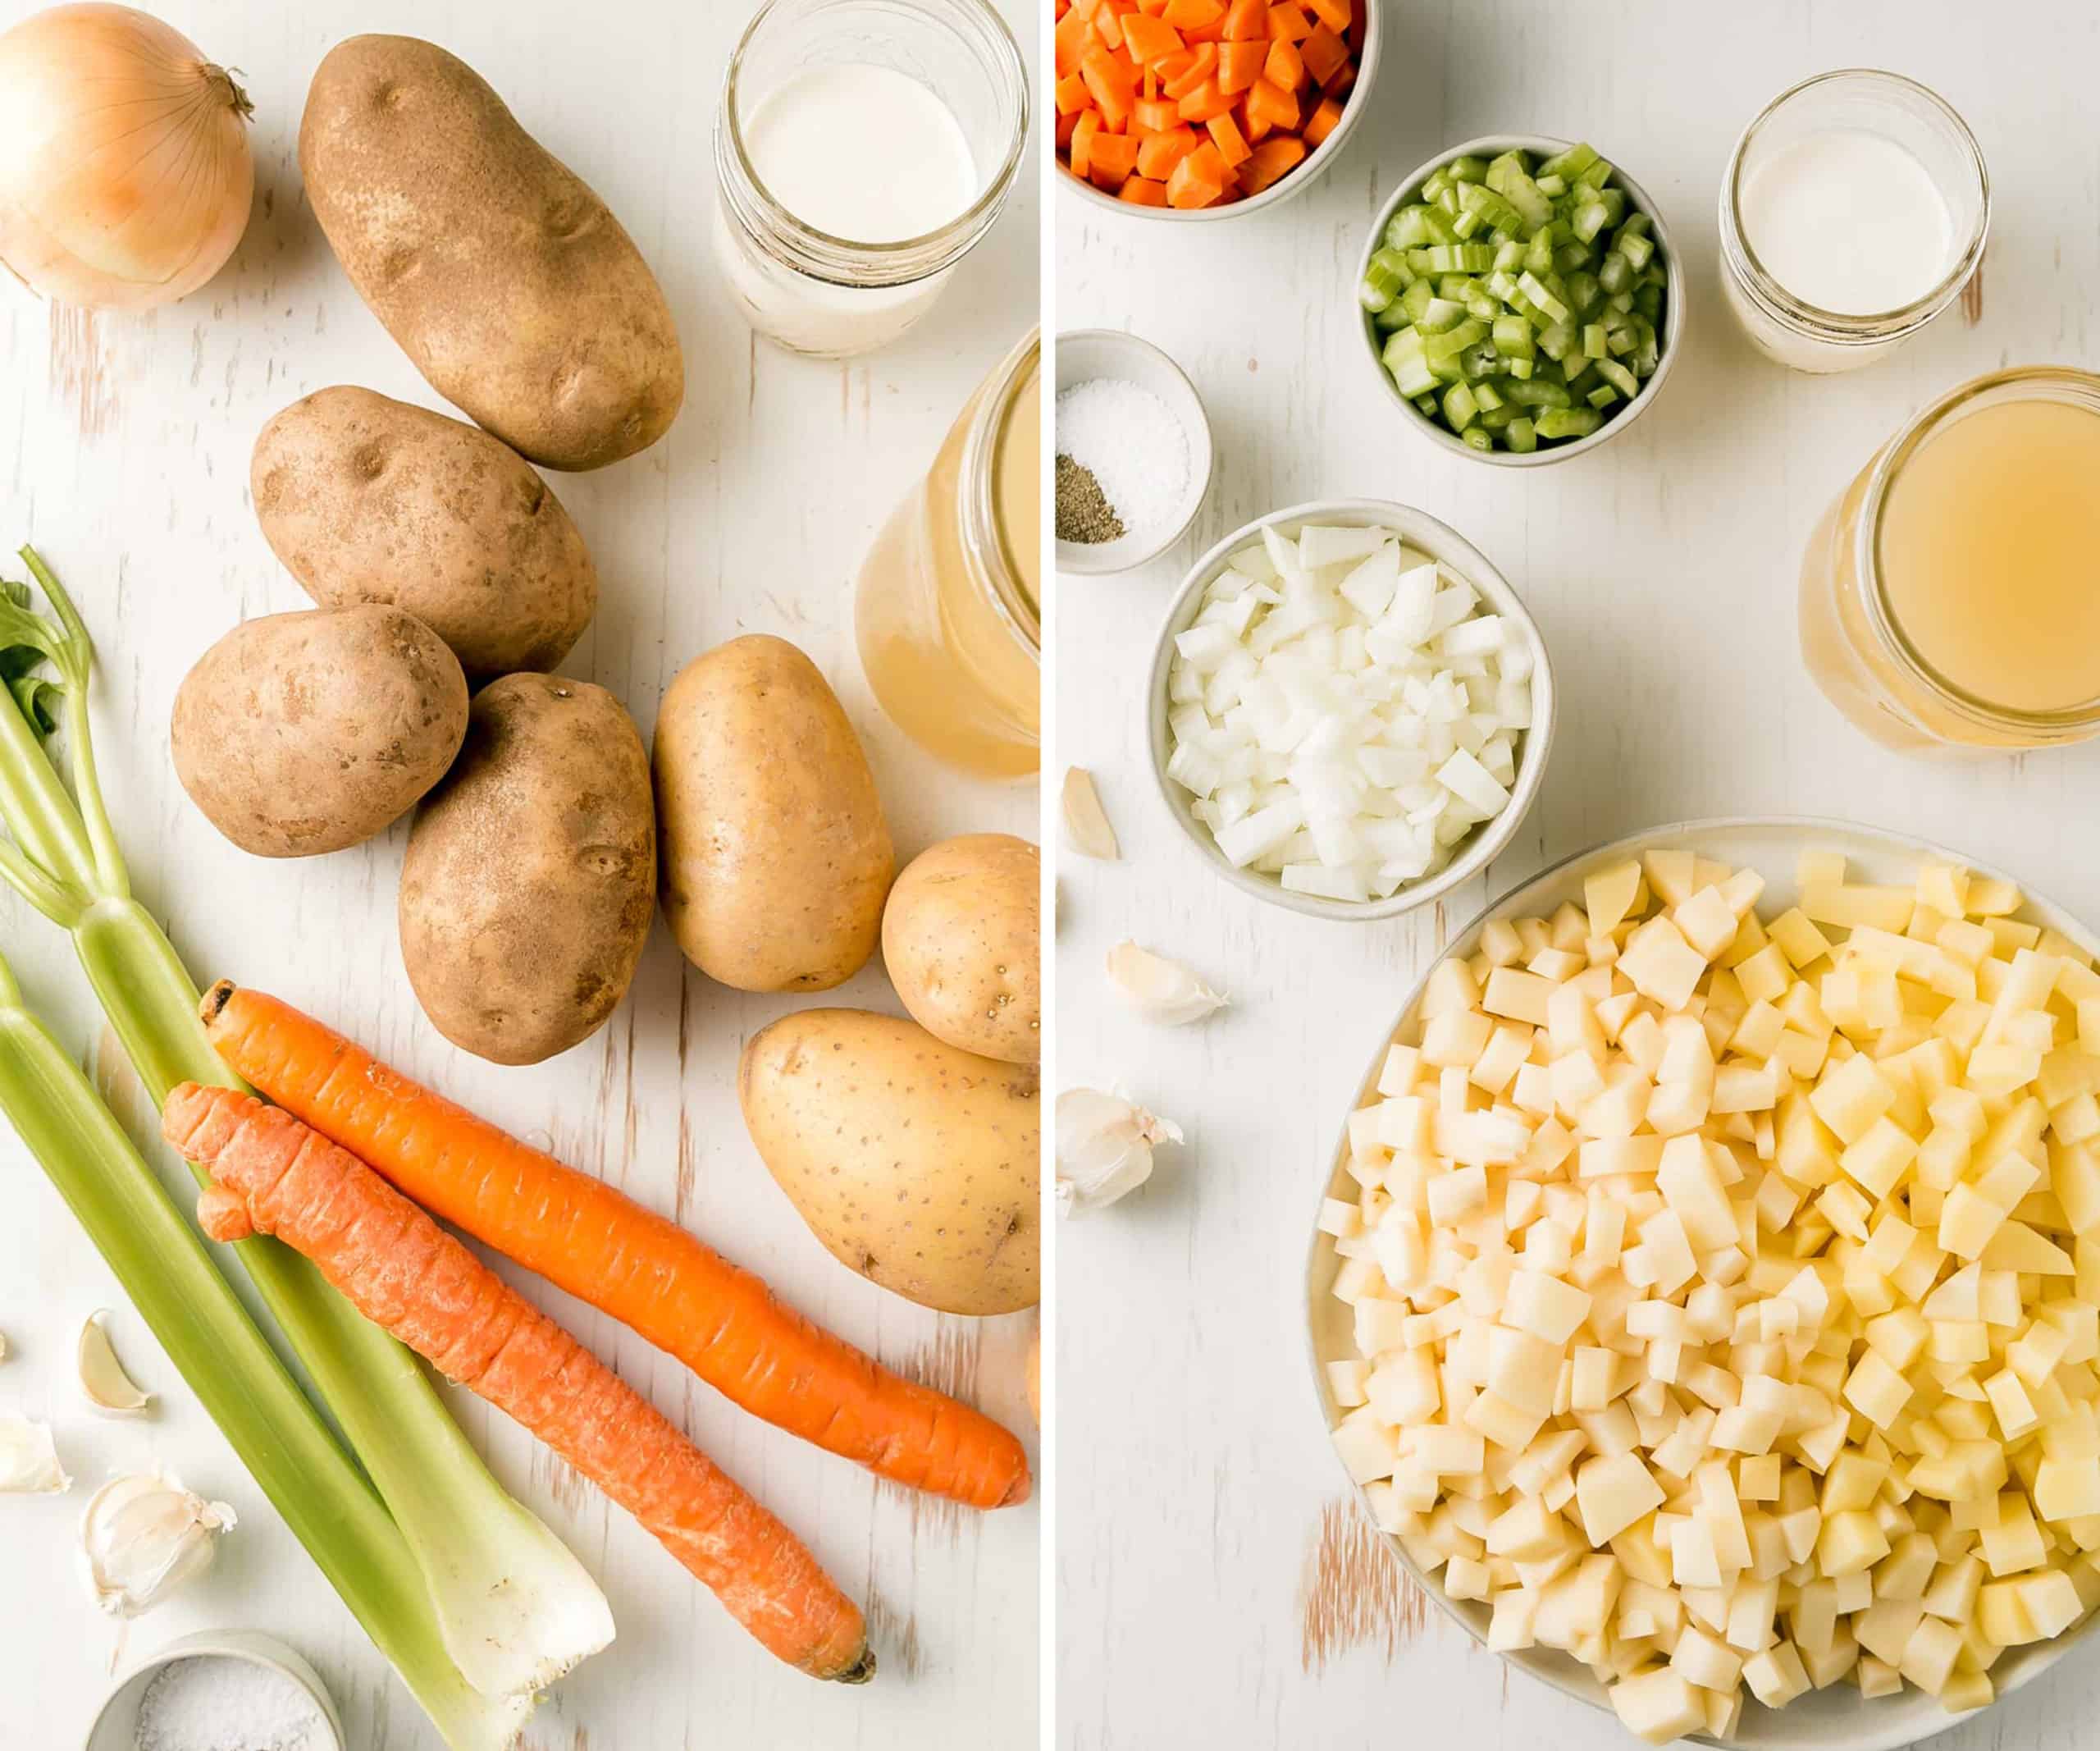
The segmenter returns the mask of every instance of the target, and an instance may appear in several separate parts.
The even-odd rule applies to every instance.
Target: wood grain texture
[[[663,688],[698,651],[744,632],[774,633],[801,644],[831,679],[868,747],[902,857],[960,830],[1036,831],[1034,793],[956,781],[889,729],[859,676],[848,619],[851,582],[865,544],[924,469],[966,395],[1034,318],[1039,207],[1034,171],[921,331],[884,353],[847,363],[804,362],[752,339],[718,280],[710,247],[714,95],[747,0],[630,0],[589,14],[549,1],[399,0],[172,0],[160,10],[216,59],[242,67],[254,103],[258,193],[251,229],[227,269],[196,295],[135,318],[56,313],[0,285],[0,551],[34,539],[75,592],[98,638],[98,751],[136,882],[202,981],[224,974],[261,985],[329,1019],[413,1075],[690,1226],[815,1318],[903,1370],[973,1386],[976,1402],[1016,1429],[1029,1430],[1022,1374],[1032,1319],[950,1320],[896,1300],[837,1265],[801,1223],[751,1149],[737,1109],[735,1066],[751,1032],[808,1000],[730,993],[687,969],[660,924],[629,997],[597,1036],[541,1068],[505,1071],[452,1050],[420,1015],[399,964],[394,900],[406,827],[327,859],[269,864],[235,852],[186,802],[169,767],[167,729],[175,688],[193,660],[240,618],[308,606],[257,530],[246,492],[249,449],[264,419],[301,394],[345,381],[426,406],[441,405],[342,277],[301,196],[294,143],[308,78],[331,44],[356,31],[404,30],[441,41],[489,77],[528,127],[604,196],[654,267],[678,318],[690,383],[684,412],[662,444],[599,473],[550,477],[587,541],[604,583],[600,611],[564,671],[611,688],[649,734]],[[505,1270],[794,1528],[875,1621],[883,1674],[859,1691],[815,1685],[771,1661],[654,1542],[498,1414],[455,1397],[456,1411],[501,1479],[550,1520],[605,1585],[620,1630],[615,1646],[555,1689],[528,1733],[532,1751],[1025,1746],[1038,1719],[1038,1508],[948,1518],[738,1411],[616,1324]],[[436,1751],[436,1737],[202,1415],[50,1187],[10,1134],[0,1136],[0,1406],[51,1416],[76,1488],[66,1498],[8,1499],[0,1554],[0,1744],[75,1745],[115,1667],[201,1626],[269,1625],[320,1665],[344,1708],[352,1751]],[[95,1481],[158,1457],[242,1516],[206,1580],[126,1632],[94,1616],[70,1571],[80,1505]],[[62,940],[11,895],[0,895],[0,942],[35,1004],[94,1069],[135,1134],[150,1141],[152,1121]],[[80,1406],[69,1359],[80,1317],[108,1305],[121,1354],[163,1402],[143,1424],[94,1421]],[[825,999],[901,1012],[877,967]],[[1034,12],[1013,0],[1006,7],[1033,59]],[[0,26],[34,9],[34,0],[0,0]]]
[[[1057,1082],[1121,1087],[1188,1131],[1139,1195],[1058,1234],[1058,1744],[1067,1751],[1369,1745],[1613,1748],[1628,1744],[1614,1724],[1505,1669],[1432,1608],[1412,1636],[1393,1631],[1375,1579],[1357,1613],[1306,1614],[1308,1579],[1345,1566],[1331,1516],[1344,1485],[1319,1423],[1299,1310],[1305,1247],[1344,1111],[1409,986],[1450,929],[1545,862],[1645,825],[1702,815],[1801,811],[1924,834],[1997,860],[2090,920],[2100,921],[2099,747],[1971,761],[1916,761],[1881,752],[1853,733],[1809,683],[1796,648],[1795,597],[1803,541],[1831,499],[1907,414],[1962,378],[2016,361],[2100,364],[2093,322],[2100,274],[2100,162],[2066,143],[2090,137],[2086,76],[2100,43],[2089,12],[2058,2],[1991,30],[1953,0],[1787,0],[1749,11],[1633,0],[1579,11],[1512,0],[1387,4],[1374,106],[1322,181],[1269,213],[1206,226],[1162,226],[1057,196],[1057,326],[1129,327],[1173,354],[1207,402],[1220,461],[1211,498],[1180,551],[1132,576],[1060,580],[1057,764],[1090,766],[1125,851],[1122,863],[1061,859]],[[1352,495],[1400,500],[1448,520],[1499,565],[1536,615],[1555,662],[1561,718],[1545,790],[1505,858],[1440,912],[1359,927],[1304,920],[1226,888],[1206,870],[1153,794],[1139,702],[1165,604],[1193,558],[1239,523],[1290,503]],[[1657,197],[1688,265],[1691,299],[1686,350],[1657,405],[1610,446],[1566,466],[1520,473],[1449,458],[1399,424],[1360,341],[1352,280],[1371,219],[1401,177],[1459,139],[1510,129],[1588,138]],[[1995,208],[1986,290],[1879,367],[1838,379],[1791,375],[1752,351],[1721,300],[1714,217],[1720,173],[1737,131],[1779,90],[1818,70],[1889,66],[1939,89],[1971,123],[1989,163]],[[1108,995],[1102,959],[1125,936],[1189,960],[1234,1002],[1198,1028],[1148,1028]],[[1942,1741],[1948,1751],[2070,1745],[2100,1693],[2093,1662],[2073,1661]]]

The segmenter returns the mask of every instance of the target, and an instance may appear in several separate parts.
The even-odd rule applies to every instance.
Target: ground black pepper
[[[1120,538],[1126,533],[1123,523],[1107,501],[1092,471],[1061,453],[1055,457],[1056,534],[1059,540],[1092,545]]]

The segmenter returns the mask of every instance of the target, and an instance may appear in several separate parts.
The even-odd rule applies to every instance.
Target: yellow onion
[[[227,70],[210,62],[180,33],[148,14],[112,3],[59,5],[24,20],[0,37],[0,261],[36,291],[55,301],[99,309],[144,309],[175,300],[204,284],[225,263],[244,231],[253,198],[253,168],[246,130],[252,105]]]

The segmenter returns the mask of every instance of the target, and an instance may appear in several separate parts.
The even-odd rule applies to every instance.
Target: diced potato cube
[[[1859,1141],[1896,1101],[1896,1092],[1869,1057],[1859,1054],[1827,1071],[1810,1097],[1810,1104],[1819,1118],[1847,1145]]]
[[[1670,1666],[1662,1666],[1627,1678],[1609,1688],[1612,1705],[1628,1730],[1646,1742],[1659,1745],[1705,1727],[1707,1714],[1699,1691],[1678,1671]],[[1804,1677],[1801,1689],[1808,1688]]]
[[[1630,1452],[1587,1460],[1575,1473],[1576,1499],[1585,1532],[1592,1548],[1601,1548],[1628,1527],[1651,1512],[1664,1501],[1664,1493],[1637,1452]]]
[[[1746,1661],[1742,1676],[1758,1700],[1768,1708],[1780,1708],[1808,1692],[1811,1684],[1793,1643],[1783,1640]]]

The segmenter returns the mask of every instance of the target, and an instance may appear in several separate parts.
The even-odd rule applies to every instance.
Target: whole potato
[[[409,36],[353,36],[332,48],[316,71],[302,117],[298,150],[307,194],[323,231],[358,291],[436,390],[532,461],[559,469],[594,469],[648,447],[669,428],[683,399],[683,365],[674,323],[659,286],[631,240],[594,192],[525,131],[492,89],[466,64],[436,45]]]
[[[739,1092],[746,1127],[764,1161],[813,1232],[840,1262],[892,1292],[938,1310],[979,1316],[1031,1307],[1039,1301],[1040,1095],[1036,1072],[963,1052],[905,1019],[852,1009],[815,1009],[789,1015],[764,1029],[746,1045],[740,1065]]]
[[[582,633],[597,604],[598,578],[581,537],[557,497],[521,456],[480,428],[362,388],[344,386],[321,390],[285,408],[262,428],[251,459],[251,493],[263,534],[277,556],[317,603],[332,607],[359,601],[388,603],[413,613],[450,645],[471,679],[555,667]]]
[[[468,686],[456,657],[431,629],[408,613],[382,605],[359,605],[264,616],[240,624],[205,652],[180,684],[171,718],[171,752],[179,779],[193,801],[229,840],[255,855],[286,858],[332,852],[365,841],[408,811],[444,774],[460,747],[468,723]]]
[[[499,1064],[533,1064],[579,1043],[605,1022],[628,990],[650,929],[655,880],[655,839],[646,757],[637,731],[620,703],[600,687],[557,677],[521,673],[495,681],[473,698],[465,745],[451,771],[418,810],[403,866],[397,912],[404,958],[412,985],[434,1026],[460,1048]]]
[[[797,647],[777,638],[754,634],[730,641],[690,662],[669,688],[659,711],[652,762],[664,849],[662,899],[667,921],[686,957],[716,981],[760,992],[829,990],[853,976],[873,953],[895,864],[892,846],[869,765],[851,724],[822,674]]]
[[[883,958],[892,984],[911,1015],[938,1038],[966,1050],[1014,1063],[1039,1063],[1039,853],[1034,844],[1010,834],[963,835],[938,843],[914,858],[897,877],[884,907],[882,930]]]

